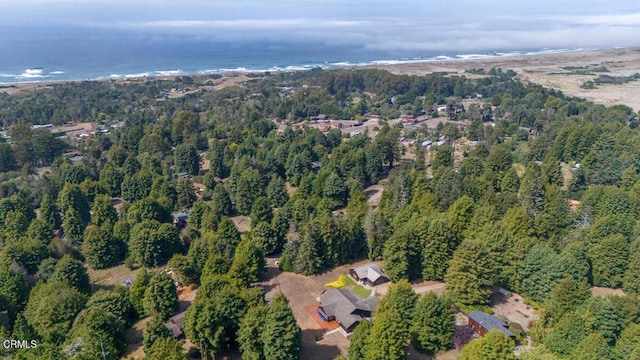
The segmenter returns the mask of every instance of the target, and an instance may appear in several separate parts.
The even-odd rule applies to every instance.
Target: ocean
[[[196,36],[146,34],[130,30],[114,30],[58,27],[46,28],[2,27],[0,31],[0,83],[9,83],[43,81],[86,80],[115,79],[132,77],[223,73],[233,71],[280,71],[377,64],[394,64],[406,62],[439,61],[541,53],[574,51],[579,49],[528,49],[504,51],[497,49],[475,53],[463,53],[452,50],[446,53],[429,53],[418,51],[393,52],[370,50],[363,46],[337,45],[312,41],[249,41],[224,42]]]

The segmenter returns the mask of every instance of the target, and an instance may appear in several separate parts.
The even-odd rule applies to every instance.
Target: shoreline
[[[601,75],[616,76],[629,76],[640,72],[640,47],[625,48],[595,49],[538,52],[503,55],[466,55],[466,57],[417,60],[379,61],[380,64],[344,64],[322,67],[329,70],[340,69],[384,69],[394,74],[407,75],[425,75],[433,73],[444,73],[472,78],[485,76],[466,72],[466,70],[483,68],[488,71],[493,67],[516,71],[518,80],[534,83],[559,90],[570,96],[574,96],[606,105],[623,104],[628,105],[636,111],[640,111],[640,99],[633,95],[640,93],[640,80],[618,85],[602,85],[595,89],[584,89],[579,86]],[[225,78],[232,78],[251,74],[304,71],[312,70],[314,68],[305,68],[270,70],[244,70],[240,68],[222,72],[200,73],[184,73],[168,75],[78,80],[52,80],[0,83],[0,93],[5,92],[11,95],[26,90],[45,89],[53,85],[89,81],[139,82],[150,79],[175,81],[178,77],[187,76],[196,78],[221,75]],[[591,72],[595,66],[605,67],[607,71]]]

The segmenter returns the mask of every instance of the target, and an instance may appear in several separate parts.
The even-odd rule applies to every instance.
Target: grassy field
[[[357,285],[352,290],[355,295],[362,297],[367,297],[371,295],[371,290],[366,288],[365,287],[361,285]]]

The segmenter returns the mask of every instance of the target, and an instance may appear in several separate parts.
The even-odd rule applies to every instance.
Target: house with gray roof
[[[378,300],[374,295],[363,299],[359,299],[349,291],[345,289],[333,288],[329,288],[320,296],[320,304],[318,308],[318,315],[325,321],[335,320],[347,334],[352,332],[360,321],[364,318],[370,318],[374,310],[378,304]]]
[[[350,275],[357,281],[367,284],[370,286],[376,286],[389,281],[388,277],[377,264],[373,263],[368,263],[366,264],[349,270]]]
[[[501,319],[495,316],[487,314],[481,311],[475,310],[469,314],[469,324],[473,329],[475,335],[480,337],[484,336],[487,332],[493,329],[497,329],[505,335],[511,338],[515,338],[515,334],[508,329],[508,324]]]

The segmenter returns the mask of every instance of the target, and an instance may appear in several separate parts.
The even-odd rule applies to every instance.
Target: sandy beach
[[[400,64],[396,65],[374,66],[398,74],[421,75],[436,72],[444,72],[473,77],[479,75],[467,74],[464,70],[483,68],[487,71],[494,67],[501,68],[505,71],[509,69],[513,70],[518,74],[518,78],[524,82],[531,82],[563,91],[565,94],[582,98],[605,105],[624,104],[640,112],[640,81],[634,81],[618,85],[611,84],[597,85],[597,89],[584,89],[579,87],[587,81],[593,80],[600,75],[606,75],[614,77],[629,76],[640,72],[640,49],[608,49],[604,50],[581,51],[547,54],[525,55],[464,60],[454,60]],[[609,72],[592,72],[599,67],[605,67]],[[575,69],[565,69],[572,66]]]
[[[483,75],[469,74],[466,70],[482,68],[488,71],[492,68],[501,68],[505,71],[510,69],[518,73],[517,77],[524,82],[530,82],[557,89],[568,95],[575,96],[605,105],[624,104],[640,112],[640,81],[633,81],[623,84],[609,84],[597,85],[595,89],[582,89],[581,85],[602,75],[614,77],[631,76],[640,72],[640,49],[626,48],[624,49],[613,49],[578,51],[527,55],[520,55],[471,59],[461,59],[397,64],[391,65],[372,65],[364,67],[384,69],[396,74],[423,75],[436,72],[461,75],[468,77],[478,77]],[[0,91],[12,94],[25,90],[44,89],[55,83],[63,83],[67,81],[57,82],[36,82],[7,84],[0,86]],[[242,82],[232,80],[233,76],[246,80],[244,74],[238,73],[225,74],[226,80],[218,80],[215,85],[230,86]],[[174,75],[155,78],[168,80],[175,79]]]

